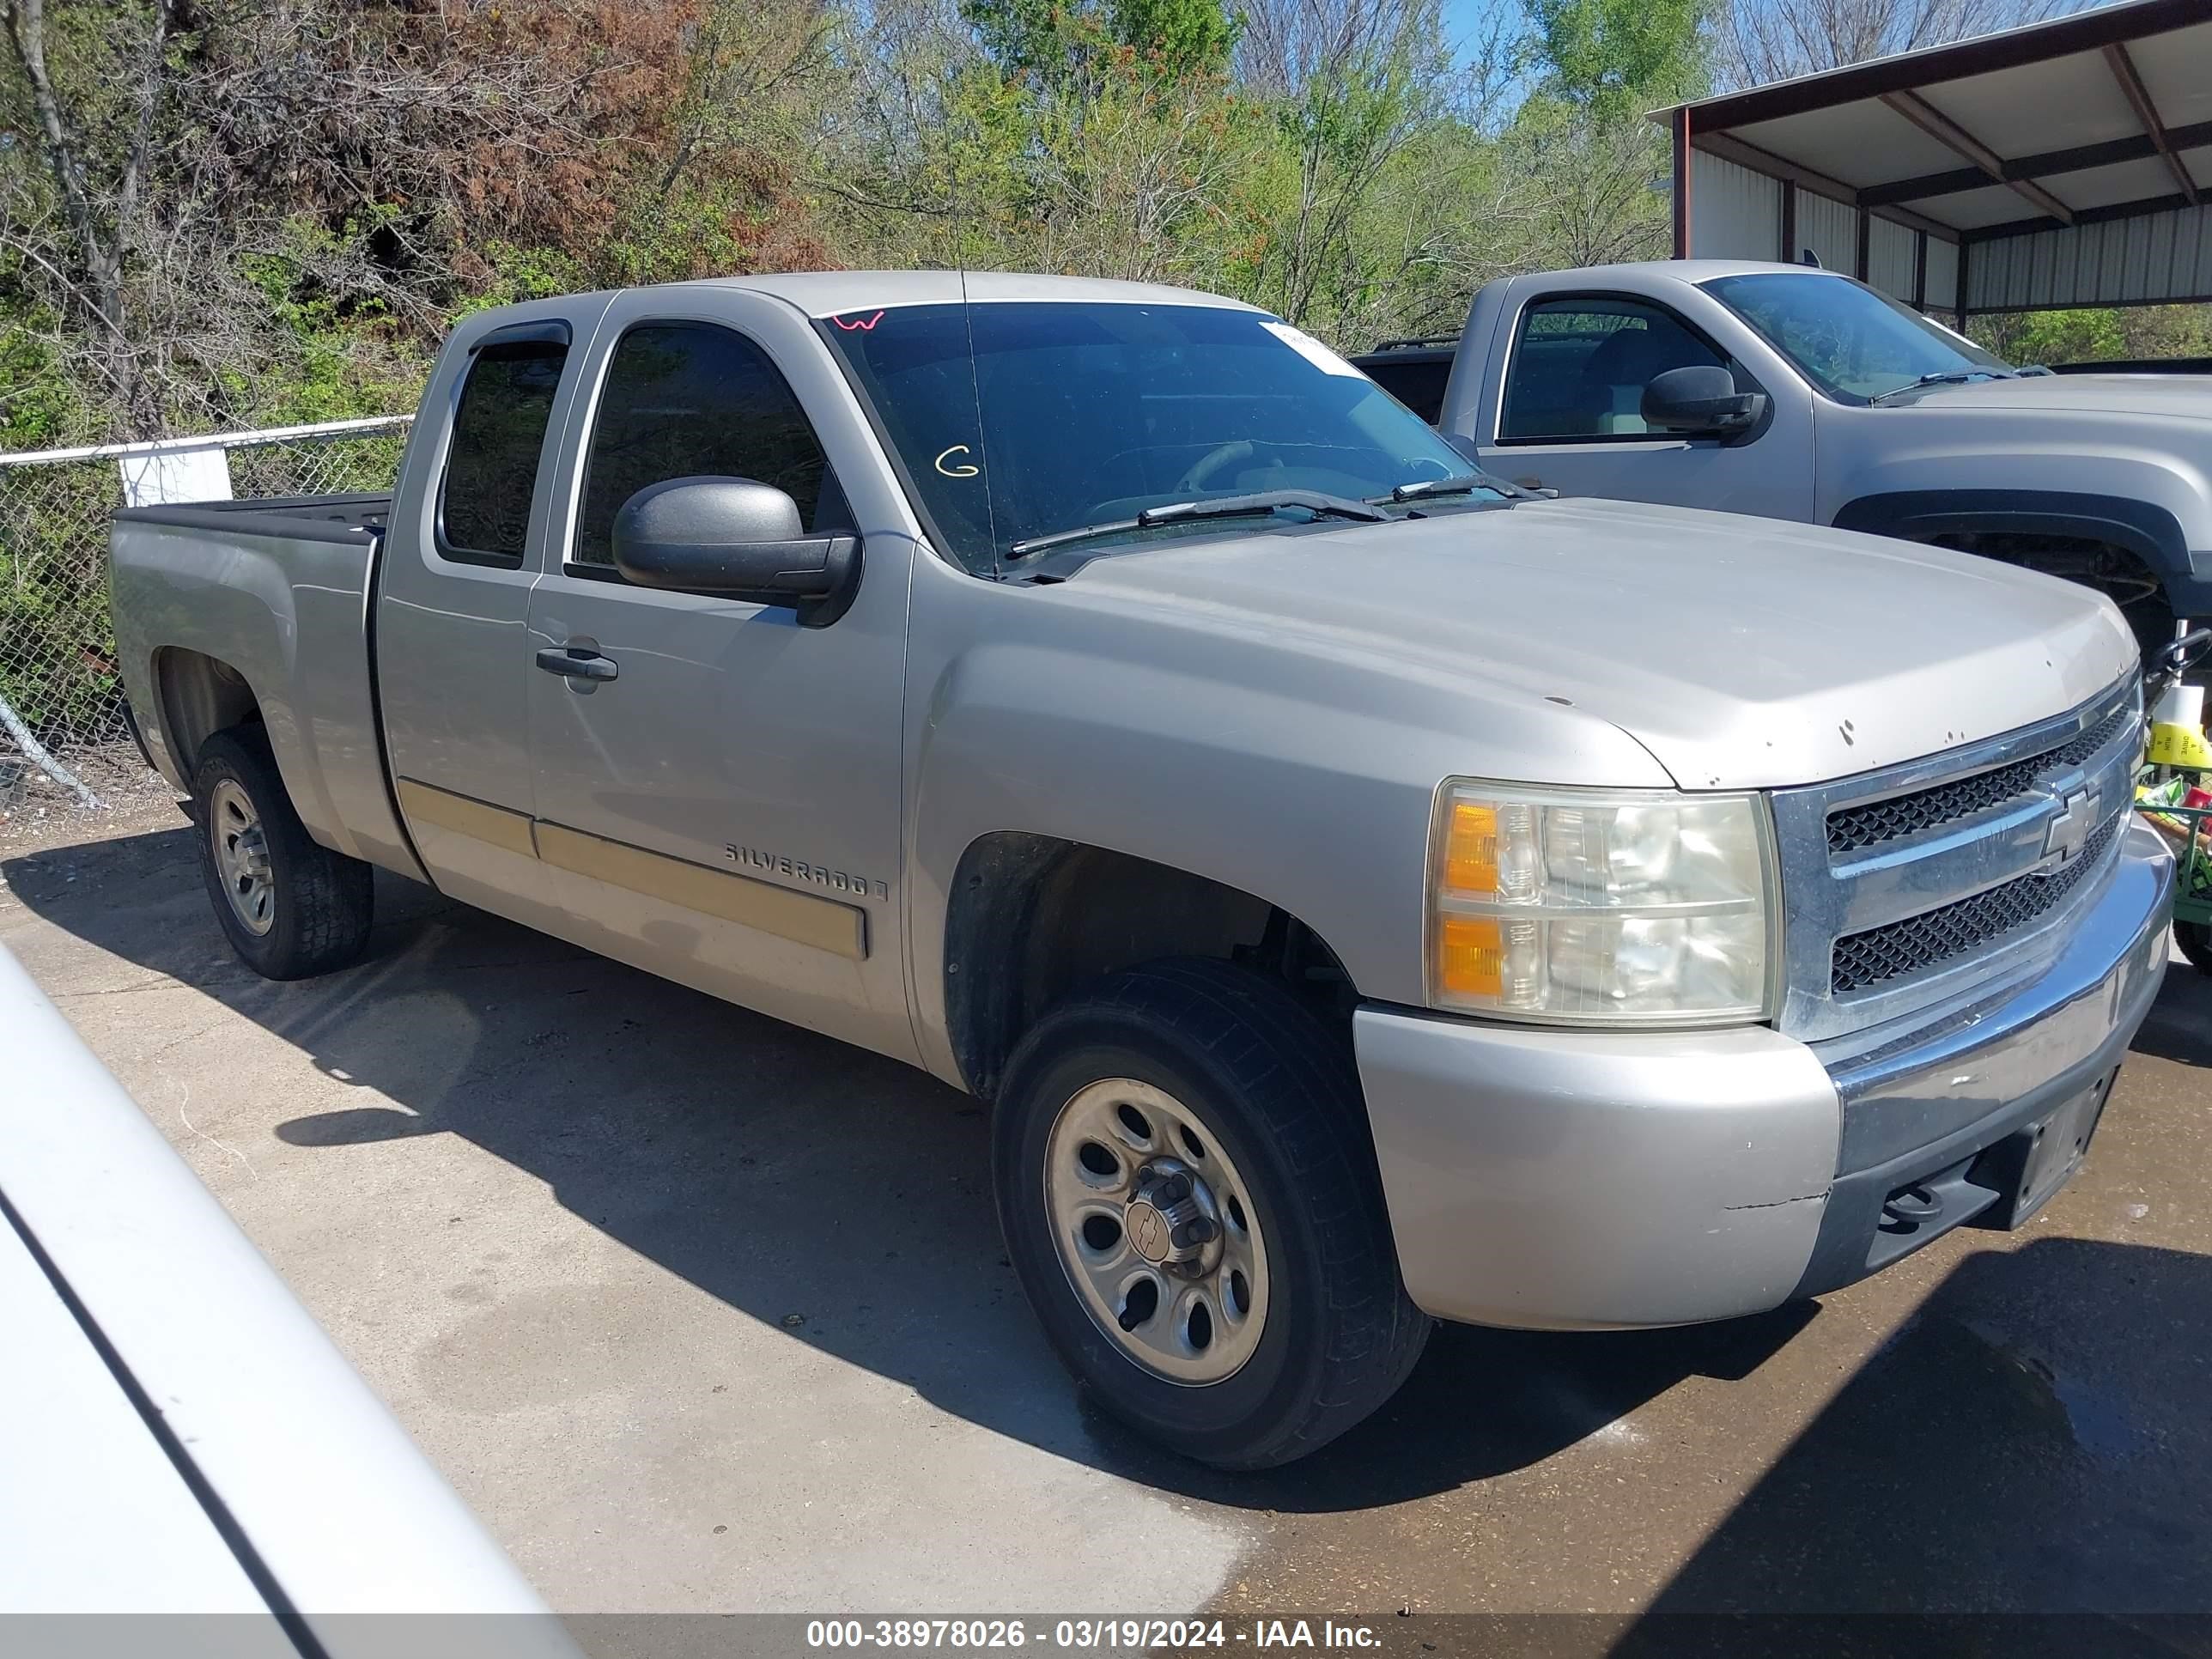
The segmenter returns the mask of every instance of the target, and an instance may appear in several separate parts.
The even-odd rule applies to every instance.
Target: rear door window
[[[516,567],[523,558],[546,431],[568,351],[566,340],[532,339],[501,343],[495,339],[474,354],[455,407],[452,438],[440,495],[437,549],[441,556],[465,562]]]

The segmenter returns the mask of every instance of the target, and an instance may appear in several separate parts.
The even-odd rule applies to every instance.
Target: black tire
[[[2175,941],[2185,959],[2201,974],[2212,975],[2212,927],[2203,923],[2176,920],[2172,926]]]
[[[369,933],[374,908],[371,866],[323,848],[310,838],[289,799],[263,727],[249,724],[216,733],[204,743],[192,781],[193,817],[198,830],[203,874],[216,918],[237,954],[262,976],[280,981],[313,976],[347,966],[362,956]],[[266,931],[255,931],[232,901],[222,862],[226,829],[214,805],[226,786],[243,794],[260,832],[267,866]]]
[[[994,1182],[1009,1258],[1059,1356],[1106,1411],[1170,1449],[1218,1468],[1248,1470],[1281,1465],[1311,1453],[1386,1403],[1418,1361],[1433,1324],[1405,1294],[1354,1068],[1346,1046],[1281,984],[1246,969],[1210,960],[1169,960],[1117,973],[1051,1011],[1025,1036],[1010,1060],[994,1125]],[[1200,1384],[1170,1381],[1133,1358],[1095,1319],[1060,1256],[1046,1191],[1048,1142],[1060,1111],[1091,1083],[1124,1077],[1159,1088],[1205,1121],[1238,1173],[1267,1254],[1270,1289],[1256,1345],[1233,1375]]]

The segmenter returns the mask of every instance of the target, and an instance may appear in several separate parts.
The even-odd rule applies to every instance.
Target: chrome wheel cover
[[[255,936],[266,936],[274,922],[274,885],[265,831],[252,799],[236,781],[227,777],[216,783],[209,798],[207,831],[224,893],[237,920]]]
[[[1248,1188],[1210,1127],[1194,1109],[1153,1085],[1126,1078],[1089,1084],[1062,1105],[1047,1137],[1044,1201],[1055,1249],[1073,1290],[1101,1332],[1127,1357],[1152,1375],[1181,1385],[1200,1386],[1224,1382],[1250,1360],[1264,1328],[1269,1295],[1268,1261]]]

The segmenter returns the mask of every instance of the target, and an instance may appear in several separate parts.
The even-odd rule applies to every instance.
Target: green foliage
[[[1243,25],[1241,18],[1224,11],[1218,0],[962,0],[961,14],[975,29],[984,51],[1007,75],[1040,87],[1094,86],[1122,59],[1132,59],[1143,72],[1168,78],[1217,74],[1225,68]]]
[[[1530,64],[1542,94],[1606,119],[1632,120],[1655,107],[1698,94],[1707,82],[1700,38],[1711,0],[1526,0],[1533,32],[1529,46]]]
[[[2212,306],[2167,306],[2094,308],[1978,316],[1968,331],[1979,342],[2012,362],[2029,364],[2212,356]]]
[[[21,57],[0,33],[0,449],[389,414],[410,408],[449,322],[481,308],[584,289],[762,270],[868,265],[1023,269],[1176,283],[1249,299],[1352,350],[1386,336],[1455,330],[1475,288],[1501,273],[1663,254],[1668,242],[1667,140],[1646,112],[1706,89],[1721,0],[1479,0],[1474,17],[1436,0],[507,0],[496,4],[362,4],[359,0],[45,0],[47,54],[72,139],[72,169],[51,164]],[[98,528],[114,490],[104,465],[65,484],[71,521],[0,498],[0,687],[34,719],[67,728],[110,698]],[[2016,362],[2212,353],[2209,307],[1978,319],[1975,332]],[[240,489],[299,488],[274,451],[238,459]],[[1451,62],[1448,40],[1492,26],[1479,69]],[[89,237],[68,211],[68,179],[88,192]]]
[[[71,383],[50,340],[54,319],[28,306],[12,310],[0,305],[0,452],[69,447],[82,434],[94,418],[84,409],[82,393]]]
[[[0,692],[33,730],[64,733],[100,729],[112,715],[116,692],[110,665],[113,649],[106,600],[105,526],[118,503],[114,463],[107,462],[0,471]]]
[[[2030,313],[2018,319],[2021,324],[2011,347],[2023,362],[2031,364],[2111,359],[2127,356],[2120,315],[2116,309],[2103,308]]]
[[[1243,26],[1242,17],[1225,13],[1218,0],[1110,0],[1109,16],[1114,37],[1163,74],[1173,76],[1218,73],[1225,69]]]
[[[452,310],[454,321],[485,309],[574,292],[586,285],[575,260],[561,250],[520,246],[501,240],[493,240],[480,251],[486,270],[472,292],[462,295]]]

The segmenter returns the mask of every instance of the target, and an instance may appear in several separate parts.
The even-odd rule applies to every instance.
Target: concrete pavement
[[[1366,1612],[1410,1638],[1448,1613],[1744,1608],[2212,1610],[2212,982],[2176,969],[2081,1177],[2021,1234],[1954,1234],[1881,1279],[1810,1306],[1722,1328],[1595,1337],[1443,1330],[1400,1401],[1314,1461],[1264,1477],[1222,1478],[1164,1457],[1089,1414],[1042,1344],[998,1247],[977,1106],[917,1073],[677,988],[390,880],[370,960],[325,981],[273,986],[234,961],[210,915],[181,817],[157,805],[77,844],[0,843],[0,938],[59,1002],[560,1611]]]

